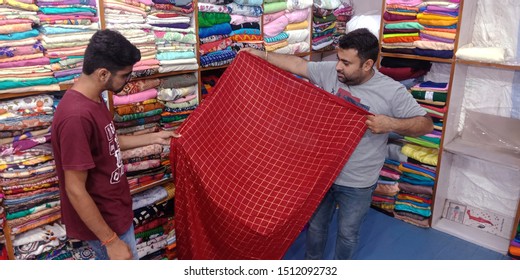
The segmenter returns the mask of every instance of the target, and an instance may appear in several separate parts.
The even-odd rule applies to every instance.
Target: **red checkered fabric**
[[[305,225],[366,131],[365,118],[366,112],[248,53],[241,53],[225,72],[212,92],[180,128],[181,138],[172,140],[171,159],[175,171],[176,185],[175,213],[178,255],[179,259],[280,259]]]

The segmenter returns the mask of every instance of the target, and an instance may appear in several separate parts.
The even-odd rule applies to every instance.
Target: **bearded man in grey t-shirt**
[[[431,132],[433,128],[432,120],[407,91],[404,86],[374,69],[379,49],[378,39],[367,29],[363,28],[349,32],[340,38],[337,53],[337,61],[311,62],[296,56],[268,53],[252,49],[245,50],[266,60],[277,67],[308,79],[325,90],[341,97],[357,100],[374,115],[367,115],[366,125],[368,129],[355,150],[310,220],[306,245],[305,259],[322,259],[328,235],[328,230],[336,205],[339,205],[338,218],[338,230],[334,259],[351,259],[357,244],[360,226],[370,206],[372,192],[376,187],[376,183],[386,155],[386,146],[389,133],[393,132],[406,136],[419,136]]]

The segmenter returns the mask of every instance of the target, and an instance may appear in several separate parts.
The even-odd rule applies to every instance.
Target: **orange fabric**
[[[383,41],[385,43],[391,43],[408,42],[413,42],[421,39],[417,36],[405,36],[403,37],[398,37],[384,38]]]

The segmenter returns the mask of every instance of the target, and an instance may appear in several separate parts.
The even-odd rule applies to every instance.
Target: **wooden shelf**
[[[520,171],[520,154],[515,153],[510,150],[502,149],[497,147],[493,147],[486,145],[480,145],[476,143],[465,141],[460,138],[456,138],[452,141],[444,144],[444,150],[451,153],[475,158],[507,167],[511,169]]]
[[[456,59],[456,63],[463,64],[471,66],[479,67],[483,67],[494,68],[503,69],[515,71],[519,71],[520,69],[520,64],[519,62],[507,63],[491,63],[485,62],[475,61],[460,59]]]
[[[334,52],[337,50],[335,49],[331,49],[329,50],[313,50],[308,54],[321,54]]]
[[[49,94],[53,92],[58,92],[56,91],[34,91],[30,92],[12,93],[8,93],[0,94],[0,100],[14,98],[18,98],[27,96],[31,96],[41,94]],[[67,90],[71,88],[73,84],[71,83],[72,84],[68,84],[60,85],[60,87],[59,91],[63,91]]]
[[[179,75],[192,73],[196,73],[197,71],[197,69],[193,69],[195,70],[191,70],[177,71],[173,72],[159,73],[148,76],[140,77],[136,78],[132,78],[131,81],[135,81],[140,80],[157,78],[174,76]]]
[[[157,78],[173,76],[192,73],[197,73],[198,69],[193,69],[195,70],[188,70],[171,72],[163,73],[159,73],[152,75],[143,77],[133,78],[130,80],[133,81],[140,80]],[[56,91],[31,91],[33,92],[12,93],[8,93],[0,94],[0,100],[4,99],[17,98],[28,96],[30,96],[40,94],[46,94],[51,93]],[[69,83],[71,84],[66,84],[60,85],[60,87],[59,91],[64,91],[69,89],[72,87],[73,83]]]
[[[131,194],[132,195],[136,194],[160,185],[165,184],[163,183],[173,182],[173,178],[165,178],[155,182],[151,183],[137,188],[136,189],[132,189],[130,190]]]
[[[383,57],[390,57],[408,59],[424,60],[427,61],[445,63],[453,63],[453,59],[449,59],[433,57],[421,56],[405,54],[393,53],[380,52],[380,56]]]
[[[231,64],[228,64],[220,66],[206,67],[200,67],[199,69],[201,72],[206,71],[214,70],[217,69],[221,69],[226,68]]]
[[[314,52],[310,52],[298,53],[293,54],[294,56],[303,57],[312,55],[313,53],[317,53],[313,51]]]

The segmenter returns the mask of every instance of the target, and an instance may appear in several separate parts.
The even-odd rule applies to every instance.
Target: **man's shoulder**
[[[309,61],[309,64],[312,64],[316,66],[316,67],[320,67],[327,68],[334,67],[334,69],[337,62],[335,61]]]
[[[331,72],[336,72],[336,62],[334,61],[309,61],[308,64],[308,73],[310,76],[311,80],[315,80],[316,82],[320,80],[322,81],[328,78],[332,77],[336,80],[336,75],[331,75]]]
[[[388,89],[393,89],[397,92],[401,90],[406,90],[405,86],[399,82],[384,74],[376,70],[375,73],[375,83],[379,86],[384,87]]]

